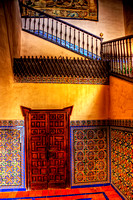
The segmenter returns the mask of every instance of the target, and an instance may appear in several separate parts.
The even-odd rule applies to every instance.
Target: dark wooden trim
[[[133,77],[130,77],[122,75],[112,72],[111,71],[110,76],[115,76],[113,77],[119,78],[126,81],[133,83]]]
[[[26,181],[25,179],[26,185],[26,190],[29,190],[28,185],[28,166],[27,168],[28,164],[27,165],[28,162],[28,144],[27,146],[28,142],[28,131],[29,127],[27,121],[30,121],[28,120],[29,116],[29,111],[32,109],[22,106],[21,105],[21,110],[24,117],[25,131],[25,166],[26,176],[25,177]]]

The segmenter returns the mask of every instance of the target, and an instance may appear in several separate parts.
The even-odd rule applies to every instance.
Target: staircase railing
[[[94,59],[100,59],[102,54],[101,49],[102,38],[95,35],[75,26],[64,21],[56,18],[36,9],[33,8],[23,4],[21,4],[22,20],[22,30],[26,31],[45,39],[49,41],[72,51],[86,57]]]
[[[112,72],[121,75],[123,75],[129,77],[133,77],[133,35],[128,35],[130,36],[127,36],[119,38],[105,42],[102,43],[102,49],[103,53],[102,55],[102,59],[110,62],[111,73]]]

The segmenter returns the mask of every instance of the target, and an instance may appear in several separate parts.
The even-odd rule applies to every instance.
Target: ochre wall
[[[63,84],[27,83],[14,83],[13,77],[12,66],[8,33],[6,24],[5,15],[1,4],[0,11],[0,31],[1,35],[0,44],[0,100],[0,120],[9,120],[14,119],[18,120],[23,118],[20,108],[21,104],[23,106],[29,107],[33,109],[47,109],[62,108],[73,105],[74,107],[71,118],[71,120],[78,120],[101,119],[108,119],[108,86],[100,85]],[[34,48],[26,46],[29,48],[29,52],[33,51]]]
[[[34,83],[34,84],[11,83],[8,88],[3,87],[1,91],[2,99],[0,105],[1,114],[0,115],[0,119],[23,119],[20,109],[21,105],[35,109],[55,109],[67,107],[72,105],[74,106],[71,118],[71,120],[75,120],[108,119],[108,86],[94,85],[59,84],[38,84]]]
[[[109,108],[110,106],[109,117],[111,119],[133,119],[133,83],[128,82],[111,76],[110,79],[110,97]]]

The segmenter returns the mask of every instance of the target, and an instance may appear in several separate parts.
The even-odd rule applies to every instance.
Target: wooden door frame
[[[25,176],[26,180],[26,190],[30,190],[28,181],[29,179],[28,180],[29,175],[28,172],[29,174],[28,166],[29,168],[28,161],[28,140],[29,124],[29,114],[30,112],[45,111],[43,112],[63,111],[65,113],[66,113],[67,118],[68,134],[68,141],[66,141],[67,146],[68,144],[67,160],[66,158],[67,163],[67,167],[66,170],[67,168],[66,175],[67,173],[66,180],[66,187],[69,188],[70,188],[70,116],[72,112],[73,106],[68,107],[61,109],[43,109],[41,110],[28,108],[23,106],[21,106],[21,110],[24,117],[25,133],[25,166],[26,178]]]

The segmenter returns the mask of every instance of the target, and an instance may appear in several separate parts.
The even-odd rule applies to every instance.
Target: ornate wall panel
[[[52,15],[56,17],[67,18],[87,19],[93,20],[97,20],[98,18],[98,1],[96,0],[81,0],[83,1],[75,0],[54,0],[48,1],[50,0],[45,1],[33,0],[32,1],[28,0],[20,0],[24,3],[31,6],[36,9],[38,9],[45,12],[46,13]],[[23,14],[24,16],[24,13]]]
[[[0,129],[0,189],[13,189],[17,188],[17,189],[21,188],[25,188],[25,179],[24,174],[25,176],[24,167],[24,130],[23,126],[1,126]],[[7,121],[5,122],[9,124],[9,121]],[[12,120],[12,124],[14,123]]]
[[[111,181],[113,185],[120,193],[126,197],[126,199],[132,200],[132,196],[133,180],[133,173],[132,175],[133,168],[132,163],[133,165],[133,129],[117,127],[112,127],[110,128],[111,136]]]
[[[108,135],[108,131],[107,127],[81,127],[77,126],[79,127],[71,127],[71,147],[72,147],[71,151],[72,157],[71,155],[72,163],[72,186],[81,185],[88,185],[93,184],[108,183],[109,181],[109,171],[108,166],[109,168],[109,164],[108,157],[109,159],[108,146],[108,139],[109,139]]]

